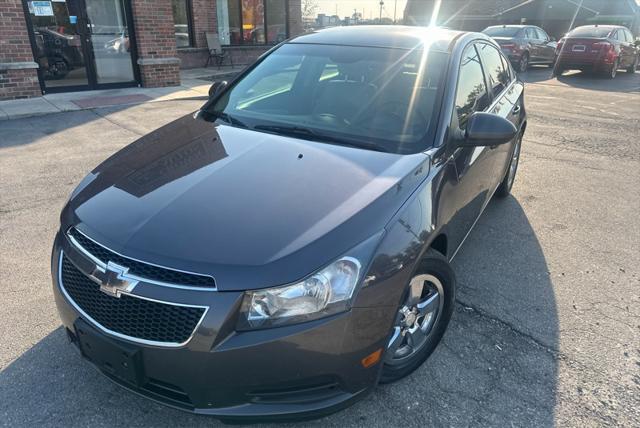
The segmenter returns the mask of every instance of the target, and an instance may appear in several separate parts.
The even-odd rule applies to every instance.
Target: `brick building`
[[[55,0],[49,1],[3,0],[0,4],[0,100],[39,96],[44,93],[132,86],[156,87],[179,85],[179,68],[203,67],[208,57],[206,32],[217,36],[227,55],[225,66],[233,59],[234,64],[247,64],[275,44],[302,31],[301,0]]]

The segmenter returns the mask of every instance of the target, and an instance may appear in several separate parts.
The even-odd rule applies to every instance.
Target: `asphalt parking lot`
[[[459,280],[458,303],[449,329],[432,358],[413,375],[395,384],[382,386],[364,400],[343,412],[303,425],[318,426],[640,426],[640,75],[619,74],[613,82],[577,73],[552,80],[548,68],[538,68],[527,72],[526,101],[529,121],[513,197],[491,203],[453,264]],[[60,211],[74,185],[101,160],[146,132],[195,109],[202,103],[194,100],[143,104],[126,108],[105,108],[0,122],[0,365],[0,426],[216,426],[217,421],[172,410],[136,396],[109,382],[81,359],[62,331],[53,303],[49,273],[49,254]]]

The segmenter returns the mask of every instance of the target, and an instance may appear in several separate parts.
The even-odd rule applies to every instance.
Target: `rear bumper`
[[[600,56],[594,56],[570,54],[568,55],[562,55],[556,58],[556,66],[566,69],[595,70],[605,70],[613,64],[613,61]]]
[[[77,328],[80,318],[107,341],[134,349],[139,354],[142,372],[135,383],[115,375],[108,367],[93,363],[99,370],[113,381],[138,394],[178,409],[228,420],[282,420],[314,418],[340,410],[367,394],[377,384],[381,363],[368,368],[362,367],[361,360],[386,344],[395,311],[391,308],[353,308],[347,312],[330,317],[297,325],[255,331],[235,332],[237,310],[242,297],[242,292],[216,292],[168,289],[161,287],[140,287],[140,294],[159,300],[205,305],[210,308],[185,346],[170,348],[137,343],[109,335],[87,320],[61,288],[59,270],[61,254],[74,251],[65,238],[58,234],[52,256],[53,289],[59,315],[71,341],[81,349]]]

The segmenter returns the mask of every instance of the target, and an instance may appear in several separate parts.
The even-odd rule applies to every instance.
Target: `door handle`
[[[518,104],[516,104],[513,109],[512,112],[515,114],[519,113],[521,109],[520,105]]]

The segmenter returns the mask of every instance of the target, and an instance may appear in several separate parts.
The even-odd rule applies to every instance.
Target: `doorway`
[[[28,1],[24,0],[25,12],[34,56],[39,66],[38,72],[41,88],[44,93],[137,86],[139,81],[139,76],[136,61],[135,39],[132,26],[130,2],[123,0],[74,0]]]

